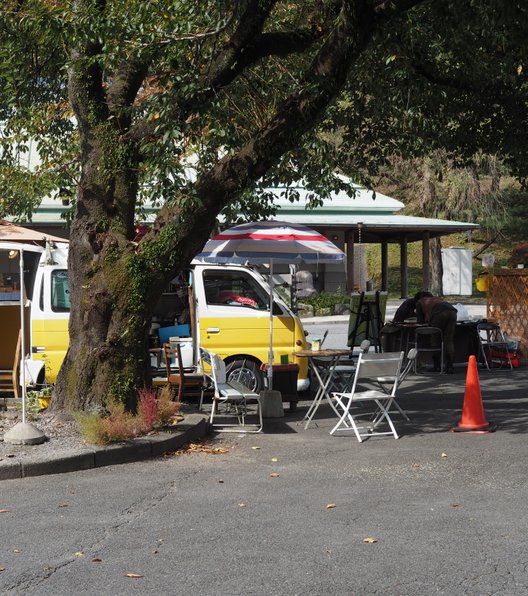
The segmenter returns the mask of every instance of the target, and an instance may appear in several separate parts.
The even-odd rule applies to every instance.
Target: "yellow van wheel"
[[[253,391],[257,393],[264,389],[264,378],[258,363],[250,359],[237,359],[227,363],[227,380],[241,383]]]

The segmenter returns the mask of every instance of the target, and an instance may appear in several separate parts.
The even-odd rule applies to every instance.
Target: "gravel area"
[[[52,414],[44,412],[36,416],[26,417],[26,422],[30,422],[46,435],[46,442],[36,445],[16,445],[4,442],[3,435],[18,423],[22,421],[22,413],[16,410],[9,409],[5,411],[0,411],[0,459],[11,458],[29,457],[37,452],[43,455],[58,455],[62,452],[70,453],[86,447],[78,427],[72,417],[63,413]]]

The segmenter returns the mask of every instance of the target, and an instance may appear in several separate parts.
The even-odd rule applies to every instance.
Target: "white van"
[[[231,375],[236,371],[242,382],[258,391],[263,388],[265,375],[260,366],[268,362],[270,317],[269,308],[269,283],[256,269],[235,265],[212,265],[196,264],[188,271],[177,276],[157,305],[153,317],[152,337],[160,344],[172,337],[179,337],[190,364],[196,360],[200,346],[217,353],[225,360]],[[70,304],[67,265],[68,243],[49,245],[45,248],[13,243],[0,243],[0,254],[18,250],[24,250],[24,274],[27,300],[26,309],[26,352],[30,357],[26,367],[29,384],[54,383],[67,350]],[[293,353],[306,347],[305,333],[300,320],[280,297],[274,292],[273,319],[274,364],[287,362],[299,365],[297,391],[306,390],[309,385],[306,359],[297,359]],[[8,286],[9,279],[18,279],[16,271],[9,277],[10,264],[7,257],[1,257],[0,266],[6,286],[0,289],[0,322],[5,332],[5,340],[0,351],[0,365],[12,367],[20,326],[19,307],[20,293],[16,291],[16,284]]]

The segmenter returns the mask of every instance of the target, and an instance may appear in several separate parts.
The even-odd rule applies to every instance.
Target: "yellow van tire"
[[[236,359],[227,363],[227,381],[236,380],[257,393],[264,389],[264,378],[259,365],[256,361],[249,359]]]

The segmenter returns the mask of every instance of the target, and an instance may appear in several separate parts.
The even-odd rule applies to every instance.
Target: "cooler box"
[[[159,328],[158,332],[160,340],[160,344],[169,343],[170,337],[175,336],[182,337],[186,337],[190,336],[190,327],[189,324],[177,325]]]

